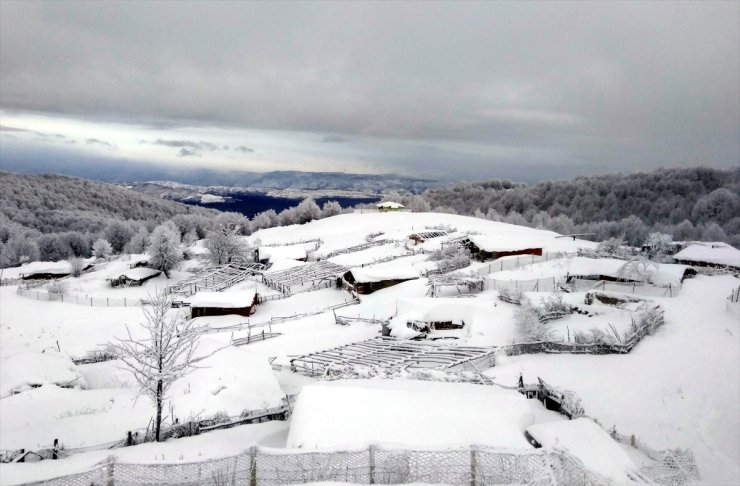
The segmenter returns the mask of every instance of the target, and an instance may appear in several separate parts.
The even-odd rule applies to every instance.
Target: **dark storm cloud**
[[[740,162],[740,2],[621,2],[353,3],[45,2],[2,2],[0,20],[0,108],[81,116],[92,115],[194,125],[217,125],[336,134],[336,138],[372,136],[490,146],[492,157],[470,161],[485,172],[505,150],[507,159],[533,165],[527,154],[536,149],[551,164],[603,164],[613,169],[685,164],[730,165]],[[413,151],[397,153],[393,161],[425,168]],[[212,149],[195,145],[168,145],[193,155]],[[453,157],[454,149],[439,152]]]

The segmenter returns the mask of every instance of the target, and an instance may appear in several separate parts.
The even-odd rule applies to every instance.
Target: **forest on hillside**
[[[622,236],[632,244],[640,244],[649,232],[658,231],[669,234],[676,240],[690,240],[725,241],[740,247],[740,168],[725,170],[702,168],[687,169],[661,169],[650,173],[614,174],[578,178],[566,181],[548,181],[529,186],[508,181],[497,180],[457,184],[451,187],[430,189],[422,195],[431,209],[544,228],[563,233],[595,233],[596,240]]]

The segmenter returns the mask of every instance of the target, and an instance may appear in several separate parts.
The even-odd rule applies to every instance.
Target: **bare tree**
[[[146,330],[146,337],[135,340],[127,326],[127,337],[109,344],[111,352],[124,363],[126,368],[132,372],[140,388],[140,393],[150,398],[156,408],[155,431],[155,440],[159,442],[162,419],[162,410],[168,391],[173,383],[196,368],[195,364],[208,356],[194,357],[200,333],[191,320],[182,319],[179,312],[170,316],[166,315],[172,310],[172,297],[164,292],[151,296],[149,308],[142,308],[147,322],[139,324]]]

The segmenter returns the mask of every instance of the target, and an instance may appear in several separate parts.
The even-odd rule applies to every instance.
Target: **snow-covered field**
[[[287,368],[292,357],[380,336],[380,326],[361,322],[339,326],[334,316],[391,319],[391,328],[404,329],[408,320],[464,320],[463,330],[440,331],[458,339],[445,343],[473,346],[504,346],[520,339],[514,317],[516,306],[499,301],[493,288],[466,298],[455,298],[457,290],[446,290],[443,298],[428,298],[427,278],[418,278],[360,297],[361,303],[315,314],[322,309],[350,300],[348,291],[331,288],[309,291],[261,304],[253,316],[200,317],[198,321],[212,328],[265,323],[280,336],[238,347],[229,346],[231,339],[248,336],[247,330],[212,333],[201,338],[199,353],[212,354],[197,370],[175,383],[166,410],[183,421],[191,417],[207,418],[219,413],[234,416],[243,411],[274,406],[284,395],[312,389],[298,403],[293,421],[246,425],[189,438],[105,451],[84,452],[62,460],[0,465],[0,483],[15,484],[84,470],[112,453],[129,462],[186,462],[235,454],[255,443],[272,447],[361,447],[369,443],[433,444],[439,447],[485,442],[492,415],[518,423],[505,445],[529,447],[520,431],[530,425],[564,420],[532,400],[499,388],[449,383],[393,383],[389,386],[360,386],[351,382],[315,385],[317,380],[293,373]],[[740,321],[726,311],[725,298],[739,283],[733,276],[699,277],[685,281],[678,297],[650,298],[665,309],[666,323],[627,355],[547,355],[497,356],[497,366],[482,372],[502,385],[514,386],[521,372],[528,384],[541,377],[552,385],[576,392],[588,415],[624,434],[633,434],[654,449],[689,448],[695,453],[704,484],[738,484],[740,477]],[[115,361],[75,366],[65,357],[80,357],[131,331],[134,337],[140,338],[141,307],[92,307],[70,303],[37,301],[16,294],[16,286],[0,286],[0,358],[14,368],[2,371],[0,407],[0,449],[34,449],[50,445],[55,438],[70,449],[124,439],[126,431],[146,428],[154,410],[146,397],[136,398],[135,382]],[[394,243],[332,257],[332,261],[350,267],[370,264],[376,259],[404,254],[408,234],[443,225],[455,228],[454,236],[473,231],[492,238],[504,234],[507,244],[542,247],[545,252],[573,252],[594,243],[557,237],[551,232],[453,215],[425,213],[345,214],[302,225],[261,230],[247,239],[264,245],[322,238],[317,255],[364,243],[368,234],[381,232]],[[140,296],[189,276],[193,261],[167,279],[161,275],[140,288],[114,289],[104,280],[130,264],[124,258],[69,282],[68,288],[83,294]],[[584,292],[566,295],[566,301],[589,311],[549,323],[559,335],[611,324],[621,332],[630,324],[630,311],[607,306],[583,304]],[[498,275],[502,278],[558,276],[573,263],[551,261]],[[419,254],[364,268],[400,268],[421,273],[432,264]],[[489,274],[490,262],[475,263],[459,273]],[[410,249],[437,249],[445,237],[432,239]],[[340,409],[319,406],[328,395],[333,403],[353,403]],[[300,264],[285,258],[279,268]],[[256,288],[250,280],[238,288]],[[59,359],[65,366],[43,364]],[[44,369],[55,366],[59,373],[46,373]],[[533,301],[546,294],[529,294]],[[329,429],[320,427],[336,418]],[[268,362],[284,367],[275,371]],[[269,293],[259,284],[256,292]]]

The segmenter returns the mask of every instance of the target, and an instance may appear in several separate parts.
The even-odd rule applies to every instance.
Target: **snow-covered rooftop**
[[[18,267],[3,269],[3,278],[17,278],[26,275],[47,273],[52,274],[65,275],[71,273],[71,265],[68,261],[48,262],[42,262],[38,261],[24,264]]]
[[[471,235],[467,238],[482,251],[491,252],[503,252],[537,248],[542,248],[542,244],[536,238],[526,237],[517,237],[498,235]]]
[[[140,280],[155,276],[161,274],[161,271],[149,268],[141,267],[137,267],[135,268],[126,270],[122,272],[115,272],[110,274],[109,278],[117,278],[121,276],[124,276],[132,280]]]
[[[237,291],[213,292],[198,292],[189,299],[191,307],[235,308],[242,308],[252,306],[256,292],[255,288]]]
[[[691,261],[740,267],[740,250],[722,242],[693,242],[672,257],[677,260]]]
[[[286,447],[315,448],[359,448],[373,444],[389,447],[447,448],[469,446],[473,444],[514,448],[530,448],[523,434],[525,428],[535,421],[525,398],[517,392],[472,384],[408,380],[398,379],[393,380],[374,379],[370,380],[346,380],[316,383],[303,388],[294,408]]]
[[[419,273],[411,267],[406,265],[379,265],[381,266],[363,267],[355,267],[350,270],[356,282],[368,283],[373,282],[378,282],[388,280],[403,280],[419,278]]]
[[[390,201],[379,203],[375,206],[380,209],[380,208],[387,209],[400,209],[405,208],[405,206],[399,203],[391,201]]]

